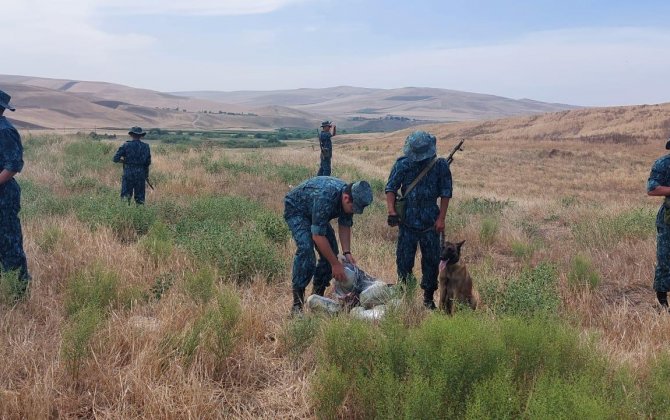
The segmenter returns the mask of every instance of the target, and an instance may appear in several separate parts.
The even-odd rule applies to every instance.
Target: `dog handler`
[[[670,289],[670,153],[655,161],[652,167],[650,175],[647,183],[647,194],[650,196],[664,196],[665,199],[658,212],[656,220],[657,236],[657,264],[655,270],[655,274],[653,287],[656,292],[658,301],[664,308],[668,309],[668,301],[667,294]],[[670,137],[665,144],[666,150],[670,150]]]
[[[23,247],[23,238],[19,216],[21,189],[14,176],[22,170],[24,165],[23,156],[23,149],[19,133],[3,114],[5,110],[16,111],[10,103],[11,96],[0,89],[0,269],[4,272],[17,271],[22,288],[18,292],[17,299],[25,294],[30,278],[28,271],[26,256]]]
[[[446,214],[452,193],[452,179],[448,162],[443,158],[436,158],[436,137],[424,131],[415,131],[407,137],[403,148],[404,156],[398,158],[393,166],[385,188],[388,211],[388,226],[400,226],[396,252],[396,258],[398,277],[404,284],[412,274],[417,246],[421,248],[421,260],[422,278],[420,286],[424,291],[424,306],[429,309],[436,309],[433,296],[437,286],[440,258],[440,244],[439,233],[444,231]],[[401,190],[404,196],[407,189],[430,163],[434,164],[406,195],[405,214],[401,221],[396,209],[395,200],[396,193]],[[440,199],[439,208],[436,202]]]
[[[314,276],[313,293],[322,296],[332,277],[339,281],[345,281],[344,265],[337,259],[338,246],[334,231],[330,224],[331,219],[338,218],[338,233],[343,253],[349,263],[356,264],[355,260],[351,253],[351,228],[353,224],[353,214],[362,214],[365,207],[371,203],[373,198],[371,187],[367,181],[361,181],[351,184],[334,177],[318,176],[304,182],[288,192],[285,198],[284,217],[297,246],[293,264],[292,278],[293,298],[292,315],[302,313],[305,296],[305,288]],[[315,247],[320,257],[317,264],[314,252]]]

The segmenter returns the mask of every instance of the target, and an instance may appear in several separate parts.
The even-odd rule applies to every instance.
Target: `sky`
[[[1,51],[0,74],[111,82],[160,91],[218,90],[222,91],[320,88],[345,85],[374,88],[432,87],[585,106],[631,105],[670,102],[670,1],[570,0],[551,1],[537,0],[491,1],[487,0],[135,0],[0,0]]]

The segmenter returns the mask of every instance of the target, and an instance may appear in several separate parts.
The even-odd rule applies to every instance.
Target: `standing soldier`
[[[356,261],[351,252],[351,228],[353,224],[353,214],[360,214],[373,201],[372,191],[368,182],[362,181],[350,184],[333,177],[315,177],[305,181],[286,194],[284,216],[297,246],[297,250],[294,258],[292,276],[293,299],[292,314],[298,314],[302,312],[306,287],[314,276],[313,293],[322,296],[332,277],[339,281],[345,280],[344,265],[337,259],[338,245],[330,220],[338,217],[338,234],[345,258],[349,262],[355,265]],[[317,264],[314,252],[315,247],[320,256]]]
[[[5,110],[16,111],[10,103],[11,96],[0,89],[0,223],[0,269],[4,272],[17,271],[20,282],[21,289],[17,291],[16,297],[21,297],[25,294],[30,278],[28,271],[26,255],[23,249],[23,238],[19,216],[21,189],[14,176],[21,171],[24,165],[23,156],[23,149],[19,133],[3,114]]]
[[[449,165],[445,159],[436,157],[436,138],[425,131],[417,131],[407,136],[404,147],[404,156],[398,158],[393,166],[385,188],[388,211],[388,226],[399,226],[399,234],[397,243],[396,258],[398,277],[404,284],[412,274],[417,246],[420,245],[422,278],[420,286],[424,291],[423,303],[426,308],[435,309],[433,295],[437,287],[440,257],[440,233],[444,231],[446,214],[452,193],[452,179]],[[405,213],[401,220],[396,210],[395,198],[399,189],[405,198]],[[408,188],[425,169],[427,170],[411,190],[407,193]],[[436,204],[440,197],[440,206]]]
[[[670,289],[670,153],[656,160],[652,168],[647,184],[647,194],[650,196],[661,196],[665,197],[664,202],[659,209],[656,220],[657,236],[657,264],[655,270],[655,274],[653,287],[656,292],[659,303],[667,310],[668,308],[668,301],[667,294]],[[665,145],[666,150],[670,150],[670,138]]]
[[[320,167],[317,176],[331,176],[332,143],[331,137],[336,135],[336,126],[330,121],[323,121],[321,125],[322,130],[319,135],[320,151],[321,149],[320,160]],[[331,131],[331,126],[332,128],[332,134]]]
[[[128,134],[133,138],[120,146],[113,158],[114,163],[123,162],[123,171],[121,191],[121,197],[129,201],[134,196],[135,202],[139,205],[145,203],[145,184],[148,178],[151,161],[150,146],[140,140],[147,134],[139,127],[136,126],[131,128]]]

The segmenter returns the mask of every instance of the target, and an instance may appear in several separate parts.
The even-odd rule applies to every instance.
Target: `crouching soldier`
[[[425,131],[417,131],[407,136],[404,147],[404,156],[398,158],[393,166],[385,188],[388,211],[388,225],[399,226],[399,234],[397,242],[396,259],[399,280],[405,283],[412,274],[418,244],[421,251],[421,263],[422,279],[420,285],[424,292],[424,306],[429,309],[436,309],[433,296],[437,286],[440,258],[440,245],[439,233],[444,232],[446,214],[452,193],[452,176],[446,159],[436,157],[436,138]],[[404,197],[404,215],[400,216],[397,212],[395,198],[399,189]],[[439,208],[437,202],[440,198]]]
[[[14,107],[9,103],[11,96],[0,90],[0,270],[4,272],[16,271],[20,282],[20,287],[15,297],[20,298],[25,294],[30,278],[28,271],[26,256],[23,247],[23,236],[19,217],[21,189],[14,176],[22,170],[24,165],[23,156],[23,149],[19,133],[3,114],[6,110],[15,111]]]
[[[360,214],[373,201],[372,191],[368,182],[364,181],[349,184],[337,178],[321,176],[309,179],[288,192],[284,201],[285,205],[284,216],[297,246],[292,272],[293,299],[292,314],[302,313],[306,287],[314,276],[313,293],[322,296],[332,277],[339,281],[345,281],[344,265],[337,259],[338,245],[330,220],[338,217],[338,234],[343,254],[350,263],[355,265],[356,261],[351,252],[351,228],[353,224],[353,214]],[[317,264],[314,251],[315,247],[319,255],[319,260]]]
[[[149,173],[149,167],[151,164],[151,156],[149,144],[140,141],[147,134],[141,128],[136,126],[131,128],[128,133],[132,139],[127,141],[120,146],[112,160],[117,163],[123,163],[123,172],[121,190],[121,197],[129,202],[132,196],[138,205],[145,203],[145,186]]]

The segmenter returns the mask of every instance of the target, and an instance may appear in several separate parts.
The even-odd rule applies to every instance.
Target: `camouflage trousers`
[[[130,201],[130,199],[134,197],[135,202],[138,204],[144,204],[145,200],[145,179],[146,179],[144,175],[136,176],[123,175],[122,179],[121,192],[121,197]]]
[[[20,188],[17,182],[12,179],[0,187],[0,264],[3,271],[11,271],[18,270],[19,278],[27,282],[30,278],[28,271],[26,256],[23,247],[23,239],[21,226],[19,217],[20,205]]]
[[[420,285],[422,289],[429,291],[435,291],[438,287],[437,282],[439,270],[440,254],[440,244],[439,233],[432,229],[425,232],[418,231],[405,227],[401,225],[400,227],[397,245],[396,254],[397,271],[399,279],[404,282],[411,275],[413,270],[417,245],[419,246],[421,253],[421,265],[422,277]]]
[[[653,287],[656,292],[670,292],[670,226],[664,222],[664,209],[662,205],[656,219],[657,235],[657,263],[656,267]]]
[[[331,176],[331,158],[321,158],[320,162],[320,166],[318,171],[317,176]]]
[[[284,216],[297,246],[296,253],[294,257],[292,273],[292,284],[293,288],[305,289],[314,276],[313,290],[327,287],[332,277],[332,268],[330,264],[317,249],[319,255],[319,259],[317,264],[315,253],[315,245],[312,239],[311,226],[311,220],[302,216]],[[337,242],[333,228],[329,225],[327,230],[326,237],[335,254],[339,253]]]

